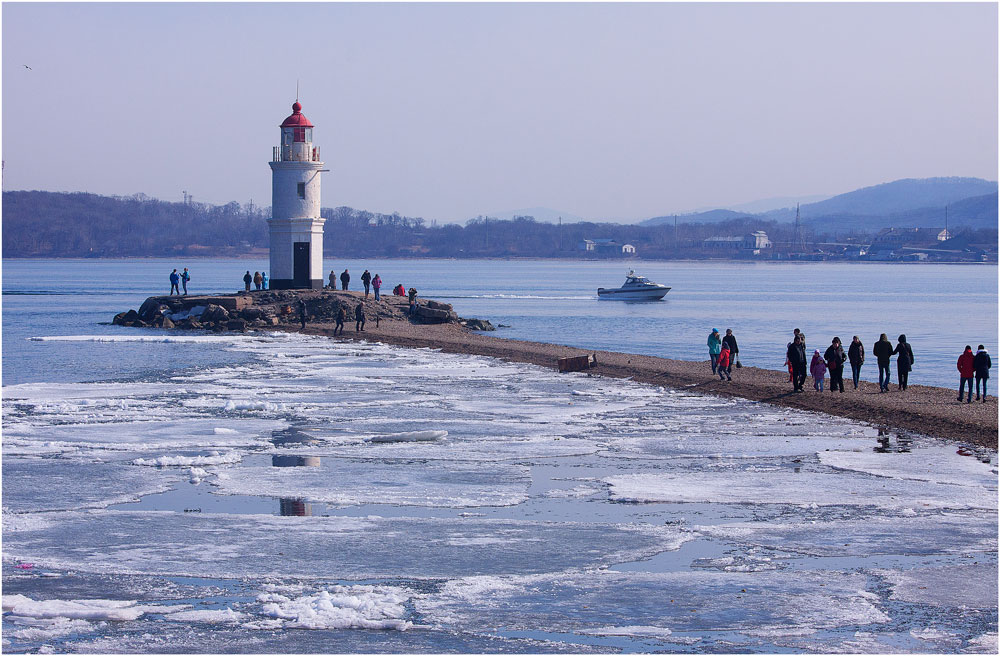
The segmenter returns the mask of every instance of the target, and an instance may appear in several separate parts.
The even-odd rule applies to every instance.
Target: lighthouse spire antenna
[[[296,102],[298,102],[299,98],[299,81],[297,78],[296,85]]]

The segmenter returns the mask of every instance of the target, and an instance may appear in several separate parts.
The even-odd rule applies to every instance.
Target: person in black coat
[[[907,387],[908,374],[912,367],[914,360],[911,347],[907,342],[904,333],[898,336],[898,342],[897,346],[893,352],[894,355],[898,355],[897,362],[898,388],[906,391]]]
[[[364,331],[364,327],[366,322],[363,305],[359,302],[355,309],[356,331]]]
[[[298,304],[300,323],[301,321],[301,329],[304,331],[306,327],[306,321],[307,317],[306,310],[306,306],[305,302],[301,299],[299,299]]]
[[[891,357],[894,352],[893,348],[885,333],[882,333],[878,341],[873,345],[872,352],[876,356],[879,372],[879,378],[880,392],[889,392],[890,373],[889,366]]]
[[[793,341],[787,348],[786,356],[792,368],[793,378],[793,388],[795,392],[802,392],[807,373],[807,362],[805,350],[800,336],[796,335]]]
[[[726,329],[726,335],[722,338],[722,343],[729,346],[730,355],[729,364],[726,371],[727,376],[731,375],[733,366],[738,361],[738,357],[739,350],[736,338],[733,334],[732,329]]]
[[[988,380],[989,378],[989,370],[992,365],[990,356],[986,350],[984,345],[980,344],[973,363],[975,369],[976,387],[976,399],[980,400],[980,383],[982,383],[982,402],[986,402]]]
[[[838,389],[842,394],[844,390],[842,378],[846,356],[839,337],[834,337],[831,344],[826,350],[824,356],[830,376],[830,391],[832,392]]]
[[[860,376],[860,371],[865,359],[865,350],[859,337],[855,335],[849,348],[848,353],[848,357],[852,367],[854,389],[858,389]]]
[[[366,269],[363,273],[361,277],[362,282],[365,290],[365,297],[367,298],[369,294],[371,282],[372,278],[370,272]]]
[[[340,278],[342,285],[342,290],[347,291],[350,280],[350,276],[346,267],[340,276]]]
[[[338,310],[336,317],[336,321],[335,328],[333,333],[335,337],[338,333],[342,335],[344,330],[344,324],[346,317],[346,312],[345,308],[342,304]]]

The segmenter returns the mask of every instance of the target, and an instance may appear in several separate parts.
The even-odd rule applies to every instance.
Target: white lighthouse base
[[[269,219],[270,255],[270,264],[271,268],[269,284],[270,289],[320,289],[324,288],[323,263],[323,225],[326,219],[316,218]]]

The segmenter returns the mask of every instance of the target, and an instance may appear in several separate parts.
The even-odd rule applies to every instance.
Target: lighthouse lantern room
[[[281,123],[281,141],[279,146],[274,147],[270,164],[272,172],[272,217],[268,219],[269,229],[270,287],[274,289],[321,289],[323,285],[323,225],[325,221],[320,215],[321,192],[320,173],[324,171],[318,147],[312,145],[312,124],[301,111],[302,105],[297,100],[292,106],[292,114]]]

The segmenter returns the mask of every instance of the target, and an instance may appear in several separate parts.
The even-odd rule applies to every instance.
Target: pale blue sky
[[[314,137],[331,172],[324,175],[323,206],[342,205],[453,222],[486,212],[545,206],[588,218],[629,221],[696,207],[731,205],[767,197],[838,193],[904,177],[965,176],[997,180],[997,4],[63,4],[6,2],[2,8],[4,190],[34,189],[128,195],[139,192],[177,202],[185,189],[198,201],[270,203],[269,159],[300,79],[303,111],[316,126]]]

